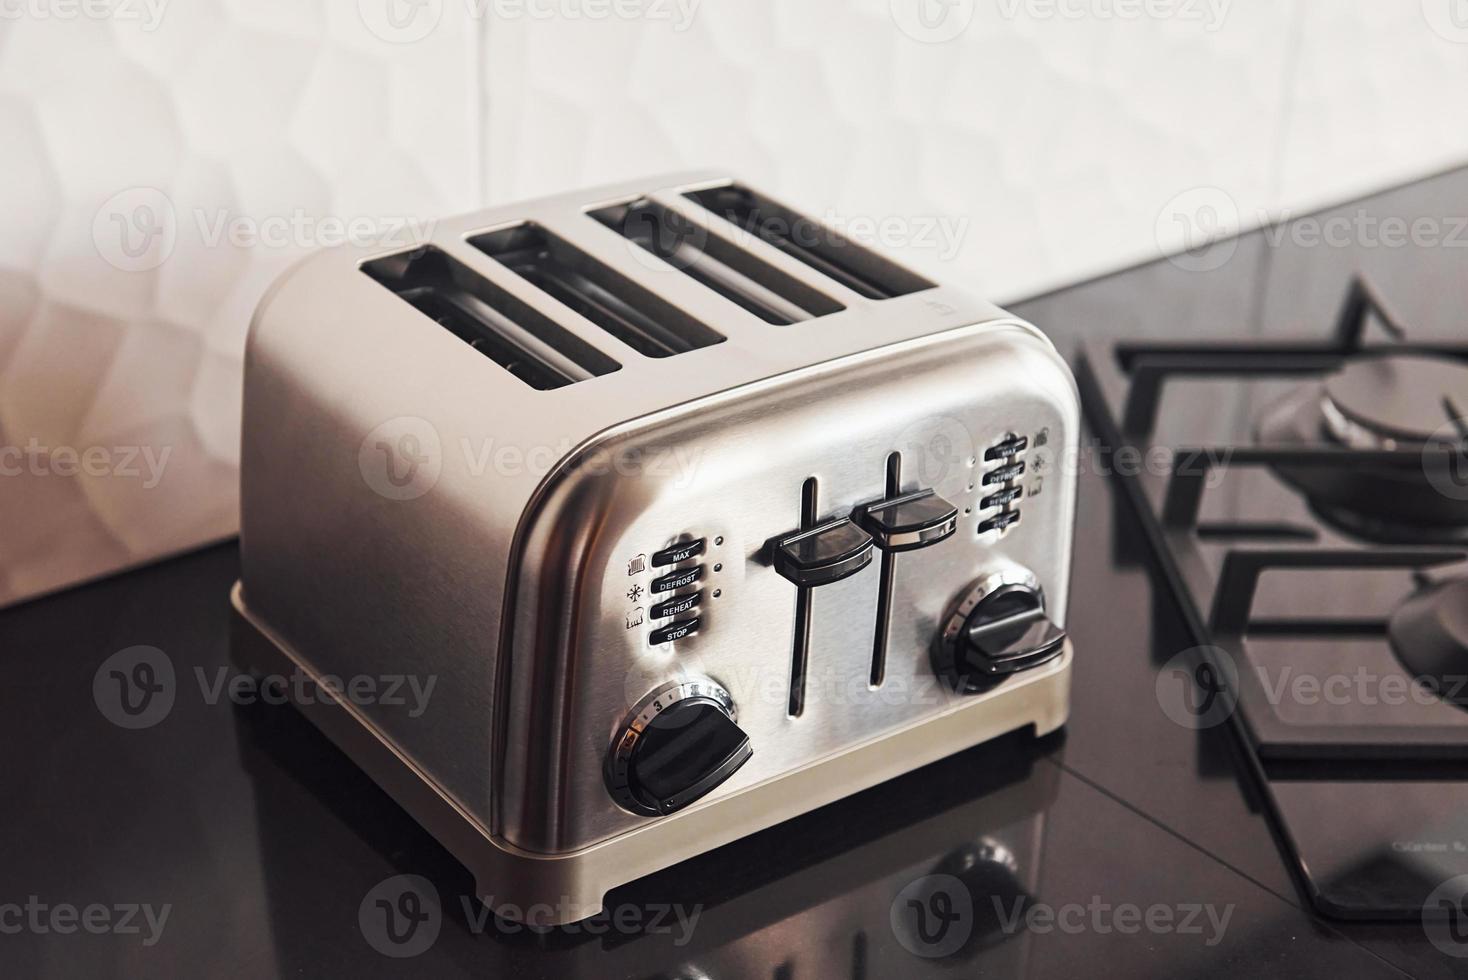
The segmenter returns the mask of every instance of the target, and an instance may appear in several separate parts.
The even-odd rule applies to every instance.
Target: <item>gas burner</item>
[[[1351,448],[1365,449],[1426,448],[1434,442],[1463,439],[1464,409],[1468,409],[1468,363],[1445,357],[1410,354],[1383,353],[1356,359],[1325,381],[1321,407],[1324,415],[1326,435]]]
[[[1415,676],[1431,683],[1442,698],[1461,707],[1468,707],[1468,578],[1424,590],[1402,605],[1390,621],[1389,634],[1392,647],[1398,658]]]
[[[1271,446],[1309,448],[1324,445],[1359,451],[1451,451],[1468,444],[1468,425],[1462,412],[1468,409],[1468,363],[1448,356],[1388,351],[1360,352],[1322,381],[1298,389],[1266,411],[1257,430],[1258,441]],[[1442,493],[1431,483],[1427,466],[1379,468],[1368,465],[1336,469],[1302,468],[1283,462],[1274,467],[1281,477],[1303,492],[1321,518],[1354,535],[1376,541],[1431,542],[1468,540],[1468,500]]]

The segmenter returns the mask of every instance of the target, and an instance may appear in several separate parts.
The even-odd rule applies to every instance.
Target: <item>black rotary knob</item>
[[[1048,617],[1043,591],[1030,573],[1021,569],[1008,569],[981,579],[954,606],[946,622],[934,656],[939,673],[953,681],[957,689],[968,694],[986,690],[1014,673],[1044,664],[1062,653],[1067,634]]]
[[[748,736],[738,727],[732,698],[722,686],[705,678],[667,684],[642,699],[624,724],[608,756],[605,775],[609,791],[620,807],[649,817],[672,813],[698,800],[726,780],[746,762],[753,752]]]

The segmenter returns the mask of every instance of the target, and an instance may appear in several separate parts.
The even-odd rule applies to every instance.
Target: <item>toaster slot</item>
[[[530,223],[470,238],[471,244],[644,356],[662,358],[721,343],[725,337],[536,224]]]
[[[519,301],[443,251],[430,246],[368,262],[362,266],[362,271],[533,389],[550,390],[618,370],[619,364]]]
[[[803,713],[806,689],[806,679],[811,633],[811,621],[813,602],[813,590],[808,587],[797,588],[788,703],[788,716],[797,717]],[[815,477],[810,477],[803,483],[801,506],[801,529],[810,529],[816,525],[818,512],[818,484]]]
[[[725,185],[686,193],[686,197],[864,297],[880,301],[935,287],[934,283],[888,260],[838,233],[827,225],[801,215],[741,185]]]
[[[645,199],[592,211],[595,219],[723,297],[772,324],[787,325],[843,310],[840,304],[735,245],[714,236],[688,218]]]
[[[895,579],[895,554],[888,550],[882,550],[880,558],[877,610],[869,683],[874,689],[884,682]],[[886,470],[886,499],[892,499],[900,495],[901,481],[901,453],[893,452],[888,456]]]

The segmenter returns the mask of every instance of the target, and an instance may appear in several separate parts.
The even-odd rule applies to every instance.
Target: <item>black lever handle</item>
[[[887,552],[900,552],[920,549],[940,542],[951,536],[957,528],[957,508],[929,488],[858,507],[853,517],[871,536],[877,547]]]
[[[778,538],[771,542],[772,559],[775,570],[799,587],[807,588],[830,584],[859,572],[872,561],[873,539],[848,518],[839,518],[814,527]]]

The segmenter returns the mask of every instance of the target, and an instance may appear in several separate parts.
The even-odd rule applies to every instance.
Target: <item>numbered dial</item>
[[[753,753],[749,738],[736,723],[736,709],[730,694],[716,682],[704,678],[672,682],[651,692],[634,708],[613,742],[605,767],[606,786],[615,801],[626,810],[648,816],[666,815],[687,806],[713,790],[742,766]]]
[[[970,694],[988,689],[1015,672],[1042,665],[1062,653],[1067,634],[1048,617],[1043,590],[1030,572],[1016,566],[991,573],[978,581],[952,606],[940,636],[934,661],[938,672],[955,683],[956,689]]]

